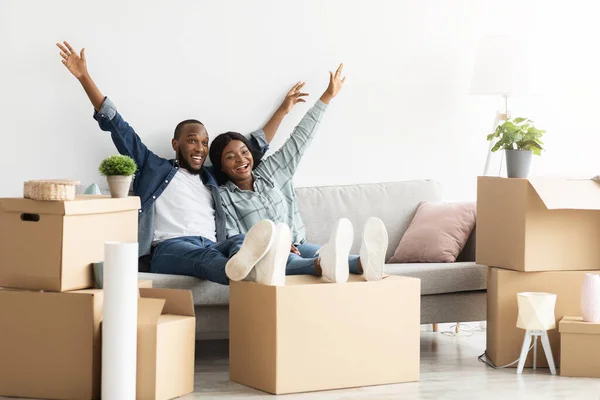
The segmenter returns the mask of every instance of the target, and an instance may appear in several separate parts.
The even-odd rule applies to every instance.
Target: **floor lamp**
[[[523,93],[525,80],[522,71],[522,60],[520,48],[512,38],[504,36],[486,36],[481,42],[477,50],[472,76],[470,91],[470,95],[490,95],[501,96],[504,100],[504,110],[496,112],[493,129],[490,133],[501,123],[510,117],[508,107],[508,97]],[[490,141],[483,173],[484,177],[490,174],[492,149],[496,142]],[[500,168],[497,175],[500,175],[504,155],[502,151]]]

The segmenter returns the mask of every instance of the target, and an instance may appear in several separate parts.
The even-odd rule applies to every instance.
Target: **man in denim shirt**
[[[234,272],[236,276],[253,276],[258,283],[272,284],[274,275],[280,274],[283,266],[273,265],[273,258],[265,256],[274,243],[274,224],[264,221],[246,234],[226,239],[226,221],[217,184],[210,167],[203,166],[208,152],[208,134],[203,124],[196,120],[185,120],[177,125],[171,145],[176,154],[176,160],[169,160],[159,157],[147,148],[131,126],[121,117],[113,103],[100,92],[88,73],[84,48],[78,55],[68,43],[56,44],[61,50],[62,62],[80,82],[95,109],[94,116],[102,130],[109,131],[119,153],[133,158],[138,167],[133,183],[133,191],[141,200],[138,229],[139,251],[140,256],[151,255],[151,272],[194,276],[222,284],[229,284],[227,272]],[[302,101],[300,90],[303,84],[298,83],[288,94],[280,107],[263,129],[251,134],[252,143],[264,153],[284,117],[296,103]],[[256,265],[256,273],[250,274]]]

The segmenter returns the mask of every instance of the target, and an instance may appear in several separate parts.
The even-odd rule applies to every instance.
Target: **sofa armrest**
[[[475,262],[476,258],[476,226],[472,231],[466,244],[462,251],[457,258],[456,262]]]

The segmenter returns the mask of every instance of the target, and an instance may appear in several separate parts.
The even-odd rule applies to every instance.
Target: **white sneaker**
[[[353,228],[351,223],[347,218],[342,218],[337,223],[333,231],[327,244],[320,248],[317,252],[319,256],[323,277],[334,283],[340,283],[347,282],[349,275],[349,266],[348,259],[353,240]]]
[[[365,223],[363,231],[361,248],[359,254],[364,276],[367,281],[376,281],[382,279],[384,272],[385,259],[388,243],[388,235],[384,223],[379,218],[371,217]]]
[[[256,276],[255,281],[260,284],[272,286],[281,286],[285,285],[286,267],[292,241],[292,235],[289,227],[283,223],[276,224],[276,231],[273,243],[270,249],[267,253],[258,263],[255,268]]]
[[[275,236],[276,227],[272,221],[266,220],[261,220],[252,227],[247,233],[240,249],[234,256],[230,258],[226,265],[225,271],[229,279],[235,281],[240,281],[247,277],[257,263],[265,256],[272,246]]]

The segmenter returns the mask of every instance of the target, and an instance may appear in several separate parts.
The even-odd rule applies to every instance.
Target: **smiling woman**
[[[227,132],[218,136],[213,142],[210,148],[210,157],[214,167],[215,176],[220,186],[231,180],[239,187],[245,190],[252,190],[252,170],[260,165],[262,157],[262,153],[256,149],[244,136],[236,132]]]
[[[322,247],[306,243],[306,233],[295,196],[293,178],[302,157],[316,133],[330,101],[339,93],[345,80],[341,78],[342,64],[335,73],[330,72],[330,83],[321,97],[307,113],[281,148],[262,161],[246,139],[238,133],[228,132],[217,136],[211,145],[210,156],[220,185],[219,189],[227,218],[227,233],[229,237],[248,232],[254,225],[267,219],[277,224],[278,239],[288,241],[274,247],[272,258],[279,260],[287,260],[286,275],[308,274],[325,276],[331,282],[346,282],[350,273],[363,274],[367,280],[379,280],[383,274],[384,257],[387,247],[387,233],[381,220],[371,218],[365,226],[360,256],[349,256],[353,235],[353,227],[349,220],[343,218],[333,227],[329,243]],[[303,85],[299,83],[289,91],[287,97],[293,105],[305,94],[299,92]]]

